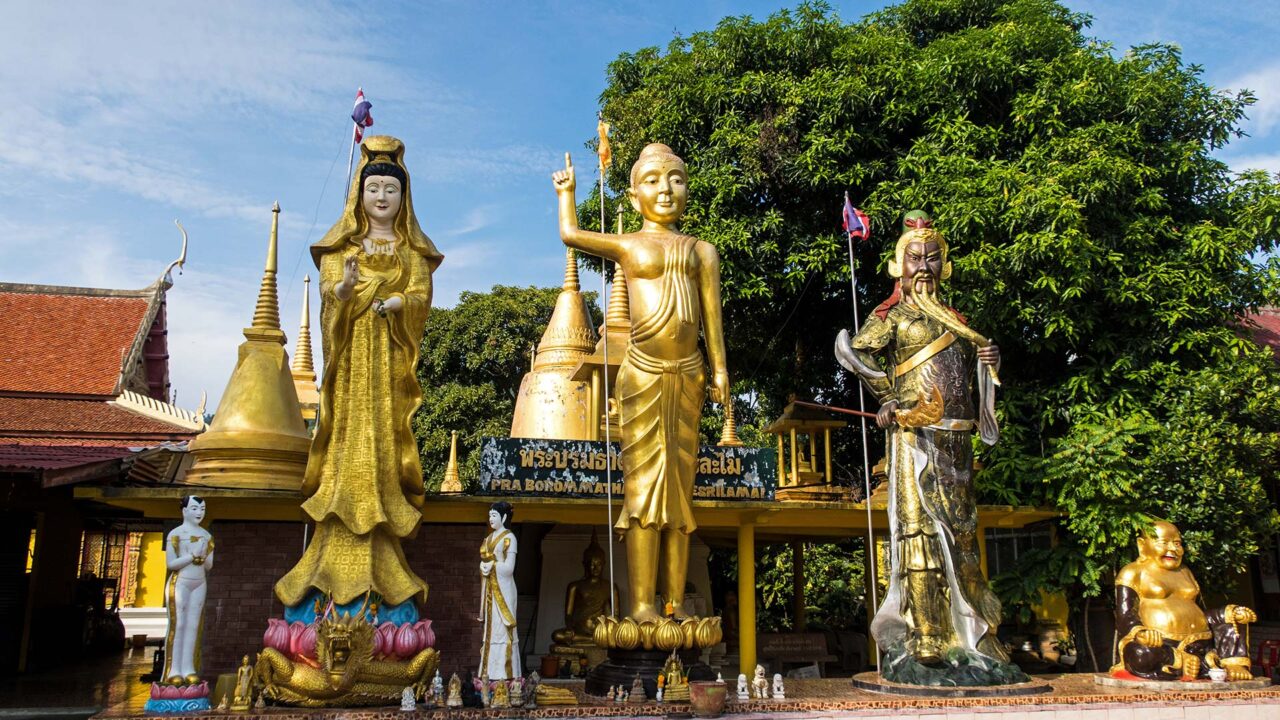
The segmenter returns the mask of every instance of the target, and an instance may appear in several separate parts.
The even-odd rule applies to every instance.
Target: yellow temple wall
[[[162,607],[164,603],[164,585],[166,574],[166,566],[164,548],[164,534],[159,532],[149,532],[143,534],[139,559],[139,569],[134,607]]]
[[[1055,622],[1065,627],[1069,618],[1069,611],[1065,596],[1061,593],[1050,593],[1041,591],[1041,602],[1032,606],[1037,618],[1042,622]]]

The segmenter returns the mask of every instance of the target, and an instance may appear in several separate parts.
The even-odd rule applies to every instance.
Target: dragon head
[[[374,626],[364,619],[363,613],[333,613],[318,623],[316,648],[317,660],[321,669],[329,674],[330,684],[335,688],[352,684],[356,681],[362,668],[372,660],[374,644]]]

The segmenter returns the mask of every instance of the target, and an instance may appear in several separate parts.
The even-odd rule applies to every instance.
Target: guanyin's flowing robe
[[[316,524],[315,534],[298,564],[276,585],[277,595],[287,607],[302,601],[314,587],[342,605],[373,589],[391,606],[417,596],[425,600],[427,586],[407,565],[399,540],[417,534],[425,492],[419,456],[410,421],[422,401],[415,369],[432,295],[432,271],[442,258],[416,224],[407,181],[395,226],[398,242],[378,244],[367,253],[355,214],[360,183],[353,185],[344,217],[312,250],[319,266],[325,363],[318,420],[303,484],[303,509]],[[345,261],[353,256],[359,264],[359,280],[350,297],[340,301],[335,292],[342,279]],[[375,300],[401,297],[402,309],[381,316],[373,309]],[[363,168],[371,151],[366,147]]]

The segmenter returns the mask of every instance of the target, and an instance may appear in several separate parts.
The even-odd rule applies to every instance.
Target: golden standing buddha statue
[[[404,146],[397,138],[375,136],[366,138],[342,218],[310,249],[320,272],[322,339],[325,359],[318,422],[303,482],[304,510],[316,524],[315,535],[298,564],[276,584],[276,594],[287,607],[297,605],[317,590],[340,605],[372,591],[389,607],[426,596],[427,586],[407,565],[400,542],[418,531],[425,490],[411,420],[422,399],[415,369],[432,295],[432,274],[443,258],[420,226],[413,207],[409,177],[403,161]]]
[[[1117,647],[1122,661],[1112,668],[1113,674],[1122,669],[1142,678],[1160,680],[1196,679],[1207,676],[1210,669],[1222,667],[1229,681],[1251,680],[1249,650],[1237,626],[1257,621],[1256,614],[1247,607],[1231,605],[1206,612],[1199,606],[1200,588],[1191,570],[1182,565],[1185,550],[1179,530],[1171,523],[1160,521],[1138,539],[1139,558],[1122,569],[1116,577],[1116,629],[1121,639]]]
[[[711,365],[711,400],[723,403],[729,399],[729,379],[726,364],[720,302],[719,256],[713,245],[677,231],[688,197],[686,166],[667,146],[654,143],[644,148],[631,171],[630,203],[644,217],[641,230],[628,234],[607,234],[582,230],[577,225],[574,170],[567,152],[565,169],[552,174],[559,201],[560,235],[566,245],[619,263],[625,276],[631,309],[631,336],[613,391],[620,410],[621,461],[625,469],[624,502],[615,528],[624,533],[630,581],[629,616],[637,622],[662,620],[654,600],[656,591],[673,604],[676,617],[686,617],[683,607],[690,535],[697,527],[692,510],[692,494],[699,440],[698,431],[706,383],[705,363],[697,342],[702,331]]]

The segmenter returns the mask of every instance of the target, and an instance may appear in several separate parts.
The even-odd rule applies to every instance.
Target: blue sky
[[[609,3],[456,1],[346,5],[288,0],[266,3],[232,0],[208,3],[92,2],[25,3],[3,0],[8,35],[0,47],[0,120],[9,132],[0,149],[0,281],[133,288],[145,286],[177,255],[179,236],[171,221],[180,217],[192,237],[188,266],[170,293],[171,370],[179,404],[192,407],[205,389],[214,408],[234,362],[241,329],[250,321],[274,200],[282,205],[280,271],[283,320],[292,341],[299,315],[302,276],[312,270],[304,248],[322,234],[340,213],[352,97],[360,85],[373,103],[374,131],[405,140],[418,214],[447,259],[436,275],[436,305],[451,306],[460,292],[504,284],[558,285],[563,266],[549,175],[568,149],[588,165],[584,141],[591,137],[606,64],[621,52],[669,42],[672,36],[711,28],[724,15],[766,16],[791,3],[762,1]],[[1245,128],[1252,134],[1221,154],[1234,168],[1261,167],[1280,173],[1280,59],[1273,39],[1280,34],[1280,3],[1245,0],[1209,8],[1192,0],[1120,2],[1089,0],[1067,4],[1096,18],[1090,34],[1123,47],[1153,41],[1178,43],[1215,88],[1252,88],[1261,98]],[[880,2],[831,2],[841,16],[852,21],[883,6]],[[584,283],[598,287],[598,276],[584,275]]]

